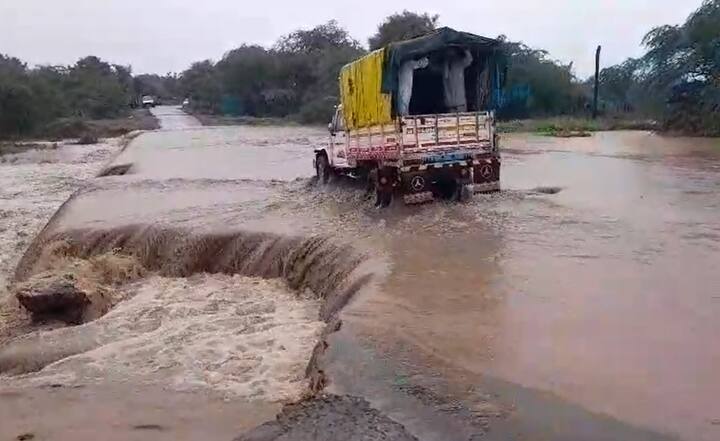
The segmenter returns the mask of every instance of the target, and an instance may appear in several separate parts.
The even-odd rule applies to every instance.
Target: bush
[[[0,137],[13,137],[23,135],[31,132],[35,127],[37,123],[36,109],[34,96],[32,91],[28,86],[16,81],[0,78]]]
[[[97,135],[91,132],[89,132],[84,134],[78,139],[77,144],[84,145],[97,144],[99,140]]]
[[[42,67],[28,69],[26,65],[15,58],[7,57],[0,54],[0,138],[40,135],[48,133],[57,138],[78,137],[87,132],[87,128],[78,120],[86,118],[113,118],[126,113],[134,93],[130,68],[109,64],[95,57],[85,57],[72,66],[64,67]]]
[[[327,97],[325,98],[317,99],[309,102],[303,105],[293,118],[304,124],[326,124],[331,121],[334,111],[334,106],[338,100],[334,97]]]
[[[39,131],[39,135],[45,137],[55,140],[73,138],[79,138],[93,130],[85,120],[78,118],[64,118],[52,122],[48,124]]]

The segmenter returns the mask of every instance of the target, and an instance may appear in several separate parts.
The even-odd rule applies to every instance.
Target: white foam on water
[[[13,380],[37,385],[56,384],[75,385],[106,381],[160,384],[179,391],[211,390],[227,397],[273,402],[299,399],[306,388],[305,369],[324,324],[318,319],[319,301],[297,297],[282,281],[224,275],[199,274],[188,278],[166,278],[154,276],[129,286],[131,296],[99,320],[76,327],[44,332],[39,337],[43,342],[71,347],[76,337],[80,346],[89,346],[89,350],[62,359],[46,367],[42,371]]]
[[[3,290],[10,279],[12,271],[28,244],[50,217],[69,196],[97,173],[98,169],[120,148],[122,138],[113,138],[91,145],[59,144],[57,148],[49,149],[34,149],[19,153],[0,156],[0,290]]]

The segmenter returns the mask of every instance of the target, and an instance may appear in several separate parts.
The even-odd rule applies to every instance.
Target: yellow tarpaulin
[[[340,74],[340,91],[346,125],[348,129],[355,129],[374,125],[392,123],[391,108],[391,95],[381,93],[382,73],[385,51],[381,49],[375,51],[360,59],[343,67]]]

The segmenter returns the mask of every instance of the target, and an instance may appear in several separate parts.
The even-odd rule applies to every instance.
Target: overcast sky
[[[216,60],[225,52],[244,43],[270,45],[280,36],[298,28],[308,28],[334,18],[364,44],[382,19],[391,13],[406,9],[440,14],[440,24],[490,37],[504,34],[514,40],[521,40],[533,47],[547,49],[553,58],[566,62],[573,61],[577,75],[584,78],[592,73],[594,50],[597,44],[603,44],[603,65],[609,65],[642,53],[640,42],[645,32],[657,25],[680,23],[701,4],[701,0],[502,0],[497,1],[447,0],[388,1],[384,0],[342,1],[338,0],[0,0],[0,53],[10,54],[33,64],[69,64],[86,55],[96,55],[114,63],[132,65],[135,73],[181,72],[193,61],[210,58]]]

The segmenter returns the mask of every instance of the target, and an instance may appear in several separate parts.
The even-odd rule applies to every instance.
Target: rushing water
[[[310,182],[312,147],[324,141],[324,133],[317,129],[227,127],[144,134],[115,161],[134,164],[129,175],[99,179],[73,201],[54,226],[55,231],[82,228],[108,228],[137,223],[169,224],[199,231],[242,229],[269,231],[282,236],[324,235],[379,259],[374,288],[362,291],[342,314],[374,351],[393,357],[399,344],[421,355],[427,370],[464,373],[445,379],[460,388],[473,386],[483,374],[554,394],[571,403],[655,431],[679,434],[683,439],[711,441],[720,438],[720,346],[714,343],[720,332],[720,272],[720,141],[664,137],[642,132],[599,133],[590,138],[564,139],[518,135],[504,137],[502,193],[476,196],[470,204],[439,203],[418,207],[395,206],[383,211],[375,210],[358,187],[341,181],[322,188]]]
[[[387,335],[409,340],[431,356],[473,373],[487,373],[519,384],[553,392],[588,409],[659,430],[679,433],[688,439],[718,440],[720,346],[712,343],[720,331],[720,274],[716,271],[720,256],[720,147],[717,141],[690,139],[665,139],[643,133],[601,133],[589,139],[574,140],[516,137],[507,139],[503,183],[505,194],[478,198],[470,207],[439,206],[423,208],[379,233],[394,265],[383,289],[358,304],[347,313],[364,323],[378,342],[387,342]],[[551,196],[524,191],[539,186],[558,186],[563,191]]]

